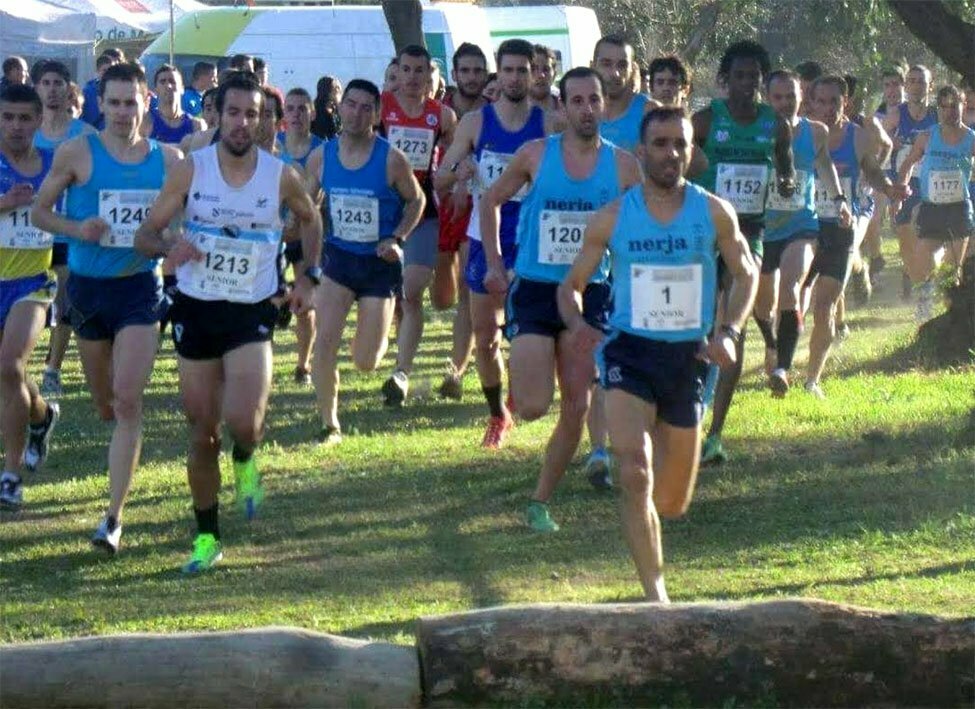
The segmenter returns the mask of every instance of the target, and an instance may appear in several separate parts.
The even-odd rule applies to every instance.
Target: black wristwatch
[[[837,202],[847,202],[847,199],[845,195],[841,194],[839,195],[832,197],[832,201]]]
[[[310,266],[304,270],[304,276],[315,286],[320,285],[323,277],[323,271],[321,267],[317,266]]]
[[[736,327],[726,324],[719,328],[720,333],[728,336],[735,344],[739,344],[742,338],[742,334]]]
[[[391,237],[395,242],[401,249],[404,248],[405,243],[405,239],[401,237],[394,235]]]

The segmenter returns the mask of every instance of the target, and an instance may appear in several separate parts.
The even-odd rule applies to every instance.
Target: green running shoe
[[[559,526],[550,516],[547,504],[533,499],[529,504],[526,511],[526,521],[528,525],[533,531],[540,532],[554,532],[559,530]]]
[[[190,558],[182,568],[182,572],[186,574],[194,574],[208,570],[222,559],[222,548],[220,542],[211,534],[198,534],[194,540],[193,551]]]
[[[708,466],[721,464],[727,460],[727,455],[723,448],[720,437],[716,436],[708,436],[705,440],[702,446],[700,462],[704,466]]]
[[[258,510],[264,499],[264,491],[261,481],[261,477],[256,466],[255,457],[253,456],[246,462],[233,461],[233,465],[236,485],[236,504],[243,512],[247,520],[253,520]]]

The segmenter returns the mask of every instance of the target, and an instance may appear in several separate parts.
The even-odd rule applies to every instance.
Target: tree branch
[[[946,4],[941,0],[928,0],[921,2],[914,0],[887,0],[888,5],[904,23],[910,32],[922,42],[950,68],[959,73],[970,83],[975,82],[975,63],[972,49],[975,44],[975,26],[949,11]]]

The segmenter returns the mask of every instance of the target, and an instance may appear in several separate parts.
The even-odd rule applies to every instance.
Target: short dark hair
[[[403,56],[407,56],[415,58],[422,58],[426,60],[428,67],[432,62],[432,56],[426,48],[420,45],[414,44],[410,44],[402,48],[397,55],[397,59]]]
[[[313,103],[313,99],[309,92],[302,87],[296,87],[291,89],[286,93],[285,98],[292,96],[299,96],[304,99],[309,103]]]
[[[787,69],[777,69],[769,74],[766,79],[766,87],[770,86],[774,80],[787,80],[796,82],[800,82],[800,76],[794,71]]]
[[[926,78],[930,81],[932,77],[932,73],[930,69],[924,65],[920,64],[916,64],[911,66],[910,66],[907,73],[916,72],[920,72],[924,74]]]
[[[182,74],[178,68],[170,64],[164,63],[157,68],[153,76],[153,87],[157,84],[160,74],[167,72],[171,72],[180,76],[182,80]]]
[[[115,57],[111,55],[106,53],[102,53],[96,60],[96,70],[103,68],[101,67],[109,66],[113,64],[118,63],[118,61]]]
[[[266,86],[261,89],[263,91],[265,98],[265,104],[268,100],[273,99],[276,105],[275,112],[276,121],[280,122],[284,116],[284,99],[280,91],[276,87]]]
[[[476,45],[468,42],[463,42],[456,50],[452,59],[452,64],[455,71],[458,69],[458,60],[465,57],[474,57],[479,59],[483,62],[486,70],[487,64],[487,59],[482,49]]]
[[[201,97],[201,106],[206,103],[206,102],[212,95],[214,98],[220,87],[211,87],[204,91]]]
[[[856,90],[859,83],[857,77],[851,74],[847,74],[843,76],[843,77],[847,84],[849,94],[852,98],[856,94]]]
[[[962,91],[956,86],[952,84],[948,84],[939,88],[936,94],[936,101],[940,107],[941,100],[947,97],[951,98],[957,102],[963,102]]]
[[[810,60],[802,62],[796,66],[795,71],[801,80],[809,82],[814,81],[824,74],[823,68],[818,62]]]
[[[836,75],[823,75],[816,79],[813,84],[812,91],[814,92],[819,87],[823,85],[831,85],[835,86],[840,90],[841,96],[846,97],[850,95],[848,83],[842,76]]]
[[[121,48],[115,47],[109,47],[102,51],[102,55],[106,55],[113,58],[117,62],[126,62],[126,57],[124,52]]]
[[[16,67],[21,66],[26,66],[26,60],[22,57],[15,55],[6,58],[2,64],[2,72],[4,75]]]
[[[46,74],[51,73],[57,74],[67,83],[71,81],[71,77],[70,72],[65,64],[58,60],[41,60],[35,63],[31,69],[30,73],[32,82],[35,84],[39,83],[41,78]]]
[[[387,65],[387,69],[390,66],[399,66],[399,58],[397,57],[392,57]]]
[[[681,86],[690,88],[691,82],[691,71],[679,56],[671,54],[654,58],[650,63],[648,72],[651,83],[655,74],[662,71],[670,71],[679,77]]]
[[[903,84],[906,79],[906,71],[904,67],[895,65],[884,68],[881,74],[881,79],[894,78],[898,79]]]
[[[533,48],[535,56],[543,56],[554,65],[557,61],[557,56],[555,50],[542,44],[534,44]]]
[[[267,63],[263,58],[258,56],[253,56],[253,65],[256,72],[261,70],[267,67]]]
[[[496,53],[496,60],[499,68],[505,55],[512,55],[526,58],[530,63],[534,56],[534,49],[532,44],[526,40],[517,38],[504,40],[499,46]]]
[[[118,81],[128,83],[134,82],[147,88],[147,79],[143,68],[138,64],[134,62],[120,62],[109,67],[103,75],[98,87],[100,97],[104,97],[107,84],[111,81]]]
[[[252,93],[258,93],[260,96],[260,108],[263,109],[263,104],[265,100],[265,94],[253,73],[245,71],[229,72],[224,81],[218,86],[216,97],[216,107],[218,114],[222,114],[223,109],[228,91],[233,90],[237,90]]]
[[[349,81],[345,87],[342,96],[342,100],[352,90],[360,90],[370,94],[374,99],[377,110],[380,103],[380,90],[375,84],[368,80],[357,78]]]
[[[581,79],[593,77],[597,80],[601,93],[605,94],[604,82],[599,73],[589,67],[581,66],[572,69],[564,74],[561,78],[558,84],[560,99],[564,105],[567,100],[567,84],[569,80],[576,79]]]
[[[737,59],[752,59],[758,63],[763,77],[769,74],[771,70],[771,64],[768,52],[761,44],[750,40],[741,40],[728,46],[721,58],[719,65],[718,74],[727,77],[730,72],[733,62]]]
[[[236,69],[240,69],[248,64],[254,67],[254,58],[250,55],[238,53],[230,57],[228,61],[228,67]]]
[[[620,47],[624,49],[628,48],[632,51],[633,47],[631,42],[621,35],[617,34],[609,34],[603,36],[597,41],[593,51],[593,60],[595,61],[600,49],[603,44],[607,44]]]
[[[0,103],[30,103],[33,107],[36,113],[40,114],[43,110],[42,102],[36,90],[32,86],[24,84],[10,84],[0,91]]]
[[[641,122],[640,129],[640,143],[644,142],[650,125],[655,122],[662,122],[674,120],[689,120],[689,114],[684,106],[659,106],[652,109],[646,113]]]
[[[204,74],[215,71],[217,68],[216,64],[204,61],[199,61],[194,64],[192,72],[192,81],[194,81]]]

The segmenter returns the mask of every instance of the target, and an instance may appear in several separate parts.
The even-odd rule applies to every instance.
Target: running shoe
[[[868,268],[866,266],[859,271],[851,273],[847,288],[846,293],[852,305],[856,307],[862,307],[866,305],[872,296],[872,289],[870,281]]]
[[[825,400],[826,398],[825,394],[820,386],[819,382],[807,381],[804,387],[806,392],[820,400]]]
[[[770,376],[775,369],[777,364],[777,359],[778,357],[776,348],[765,348],[765,360],[764,364],[766,376]]]
[[[248,461],[244,462],[233,461],[233,466],[236,485],[236,504],[244,514],[247,520],[251,520],[255,518],[257,511],[264,499],[264,492],[254,455]]]
[[[121,525],[117,523],[113,528],[109,528],[109,519],[106,515],[98,526],[91,539],[92,545],[97,549],[105,551],[110,555],[115,555],[118,551],[122,529]]]
[[[27,445],[24,452],[24,465],[30,471],[34,472],[43,466],[49,453],[50,438],[59,419],[60,413],[59,404],[50,401],[47,405],[46,420],[39,425],[29,425]]]
[[[727,460],[727,455],[723,447],[720,437],[716,435],[711,435],[706,438],[702,446],[700,464],[704,466],[708,466],[721,464]]]
[[[310,371],[302,367],[296,367],[294,371],[293,378],[295,383],[302,386],[309,386],[312,384],[312,380]]]
[[[16,474],[9,472],[4,472],[0,478],[0,508],[12,510],[18,510],[22,505],[22,479]]]
[[[773,397],[778,398],[784,398],[788,392],[789,388],[788,374],[783,368],[775,368],[769,378],[769,384]]]
[[[341,431],[338,427],[327,425],[322,427],[317,436],[319,443],[326,445],[332,445],[340,443],[342,440],[342,435]]]
[[[459,401],[462,397],[462,376],[457,372],[452,363],[449,363],[447,372],[438,390],[439,396],[446,399],[450,399]]]
[[[835,333],[836,342],[840,344],[846,341],[849,337],[851,332],[850,328],[848,324],[844,322],[836,326]]]
[[[498,449],[502,447],[508,435],[514,426],[514,422],[510,415],[498,417],[493,416],[489,418],[488,423],[482,443],[482,447],[492,449]]]
[[[508,411],[512,416],[516,415],[515,404],[512,391],[509,387],[509,390],[505,400],[505,406]]]
[[[869,262],[869,268],[871,285],[872,289],[877,289],[879,282],[879,277],[885,266],[886,262],[882,255],[871,258]]]
[[[51,397],[58,397],[62,395],[63,391],[60,372],[55,370],[46,369],[43,375],[39,390],[41,395],[46,398]]]
[[[533,531],[540,532],[554,532],[560,529],[559,525],[551,518],[547,504],[536,500],[530,501],[526,510],[526,521],[528,525]]]
[[[928,280],[916,288],[918,295],[915,311],[915,320],[918,325],[922,325],[928,321],[933,317],[935,286],[933,281]]]
[[[384,404],[389,407],[400,407],[404,404],[409,388],[409,382],[407,374],[400,370],[395,370],[382,386],[382,393],[384,397]]]
[[[609,455],[602,449],[597,449],[592,451],[586,463],[585,469],[589,482],[595,489],[602,490],[612,490],[612,482],[610,473],[611,463]]]
[[[221,543],[211,534],[198,534],[194,540],[193,551],[188,562],[182,566],[183,573],[194,574],[208,570],[223,558]]]

